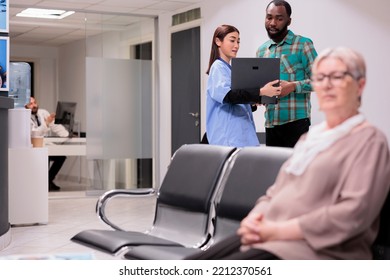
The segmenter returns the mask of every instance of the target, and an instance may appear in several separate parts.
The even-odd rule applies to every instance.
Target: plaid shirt
[[[265,118],[265,127],[270,128],[276,125],[280,125],[301,119],[310,118],[310,112],[311,108],[310,99],[310,95],[312,88],[310,83],[311,69],[313,62],[317,55],[316,51],[311,40],[307,38],[298,35],[294,35],[293,31],[288,31],[286,37],[278,44],[271,40],[268,41],[259,47],[256,53],[256,57],[276,57],[281,59],[280,72],[280,80],[295,81],[296,85],[296,90],[284,97],[279,99],[278,104],[270,104],[266,105]]]

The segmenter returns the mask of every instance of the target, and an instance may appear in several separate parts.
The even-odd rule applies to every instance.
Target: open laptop
[[[280,79],[280,58],[232,58],[231,67],[232,67],[231,72],[231,86],[232,90],[237,89],[244,89],[261,88],[267,83],[271,81]],[[267,104],[273,104],[277,103],[277,97],[272,97],[262,96],[262,103]]]

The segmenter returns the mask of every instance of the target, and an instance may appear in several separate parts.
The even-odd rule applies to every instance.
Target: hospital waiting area
[[[233,237],[236,245],[243,241],[236,238],[242,222],[278,179],[297,183],[315,158],[354,129],[352,125],[325,144],[307,160],[307,153],[286,168],[285,174],[279,170],[294,153],[292,148],[265,146],[268,105],[278,112],[279,97],[272,96],[269,104],[231,103],[246,106],[245,118],[250,118],[251,140],[255,145],[205,145],[210,51],[214,30],[222,24],[234,24],[240,31],[235,43],[240,45],[239,57],[244,60],[257,56],[261,46],[272,37],[264,27],[266,6],[271,0],[0,0],[0,266],[12,260],[99,260],[124,262],[155,260],[152,264],[160,264],[159,261],[194,260],[192,258]],[[319,52],[335,44],[359,47],[356,49],[365,54],[369,79],[365,91],[378,95],[373,97],[368,94],[357,98],[362,115],[383,132],[374,136],[390,139],[390,128],[386,116],[390,98],[383,89],[387,87],[383,77],[389,71],[382,61],[390,38],[386,35],[390,27],[388,12],[390,4],[382,0],[324,0],[324,1],[291,0],[293,20],[284,27],[311,38],[310,41]],[[289,218],[297,237],[290,244],[298,248],[290,259],[301,257],[307,252],[318,259],[350,259],[342,246],[377,260],[390,260],[389,224],[390,196],[366,193],[374,201],[374,195],[383,198],[382,207],[356,203],[353,186],[339,196],[333,194],[315,197],[321,200],[330,197],[338,202],[352,201],[346,209],[318,213],[318,228],[307,225],[316,212],[305,221],[307,236],[304,237],[297,217]],[[311,90],[311,83],[341,86],[346,81],[353,84],[363,78],[357,78],[349,70],[306,79],[309,105],[283,111],[310,112],[304,119],[312,127],[326,122],[325,107],[319,105],[319,95]],[[350,237],[348,230],[355,230],[353,222],[344,223],[350,215],[358,221],[356,224],[365,224],[349,209],[375,208],[375,213],[364,213],[374,220],[364,230],[368,230]],[[283,54],[273,58],[274,72],[280,77],[281,68],[296,79],[293,67]],[[291,191],[296,208],[285,212],[287,216],[300,211],[297,201],[307,196],[311,191]],[[321,232],[331,235],[323,225],[333,222],[336,232],[323,246]],[[332,181],[334,174],[322,174],[318,184]],[[384,42],[372,50],[372,41],[363,37],[380,38]],[[294,88],[288,94],[307,89],[300,84],[292,82]],[[287,240],[273,240],[263,246],[278,246]],[[353,168],[339,176],[349,182]],[[335,173],[347,167],[326,166]],[[232,69],[230,64],[221,62],[220,69]],[[255,90],[255,100],[267,100]],[[325,262],[316,262],[325,273]],[[368,168],[369,176],[380,169]],[[338,156],[357,155],[341,151]],[[240,254],[250,247],[237,247]],[[306,269],[306,263],[299,262],[297,267]],[[262,269],[258,271],[263,276],[271,271]],[[266,218],[259,212],[259,224]],[[261,69],[261,65],[251,67],[250,71]],[[345,262],[349,269],[357,264]],[[354,160],[344,160],[353,167]],[[354,247],[361,238],[364,244]],[[279,269],[277,275],[290,270]],[[285,196],[286,205],[293,203]],[[212,121],[217,127],[220,119]],[[379,179],[370,183],[380,185]],[[295,53],[291,57],[298,64]],[[375,236],[369,247],[364,247]]]
[[[85,229],[109,229],[96,214],[96,205],[100,196],[109,191],[118,190],[157,190],[165,173],[173,152],[185,142],[200,142],[200,103],[195,103],[189,112],[195,112],[193,117],[184,111],[187,122],[181,125],[191,127],[192,139],[181,139],[177,131],[172,151],[160,149],[158,142],[160,126],[158,98],[159,86],[158,65],[160,45],[165,45],[168,38],[158,39],[158,27],[159,15],[174,20],[165,27],[186,25],[190,21],[197,23],[176,40],[176,49],[183,41],[188,46],[194,42],[186,39],[194,36],[199,49],[200,38],[199,27],[201,1],[116,1],[119,3],[102,3],[107,1],[94,0],[83,3],[72,2],[65,5],[54,1],[30,1],[15,0],[2,2],[0,29],[1,66],[0,117],[2,135],[0,141],[1,146],[0,217],[0,259],[63,259],[117,259],[121,257],[78,244],[70,238]],[[108,205],[105,213],[122,228],[142,232],[151,228],[154,217],[156,194],[129,202],[129,199],[119,198]],[[68,132],[65,137],[47,125],[49,131],[42,133],[31,126],[35,121],[39,127],[44,119],[30,120],[34,112],[32,97],[38,111],[44,110],[55,115],[54,123],[65,128]],[[178,48],[176,62],[178,69],[182,69],[186,63],[179,57],[184,49]],[[176,94],[178,102],[176,118],[180,119],[180,95]],[[196,96],[200,97],[199,87],[195,88]],[[180,27],[174,33],[179,34],[184,30]],[[53,159],[61,159],[58,167]],[[179,77],[174,83],[179,84],[183,82]],[[57,169],[55,176],[51,176],[52,169]],[[192,77],[190,83],[200,83]],[[194,58],[199,60],[199,52]]]

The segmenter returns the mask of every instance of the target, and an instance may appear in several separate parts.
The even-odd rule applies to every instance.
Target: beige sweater
[[[282,221],[297,217],[304,236],[304,240],[294,241],[272,241],[255,244],[254,247],[263,249],[273,253],[283,259],[372,259],[370,248],[378,232],[379,221],[378,216],[390,187],[390,156],[386,137],[376,128],[368,124],[360,126],[351,133],[335,142],[331,147],[317,156],[301,176],[294,176],[283,171],[286,163],[282,168],[274,184],[270,187],[265,196],[259,198],[258,203],[252,211],[265,213],[265,218],[276,221]]]

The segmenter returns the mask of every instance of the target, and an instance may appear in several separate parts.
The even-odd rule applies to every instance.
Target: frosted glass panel
[[[87,158],[92,159],[126,159],[153,158],[152,151],[152,117],[153,113],[152,106],[152,61],[87,57],[86,62],[87,121]]]

